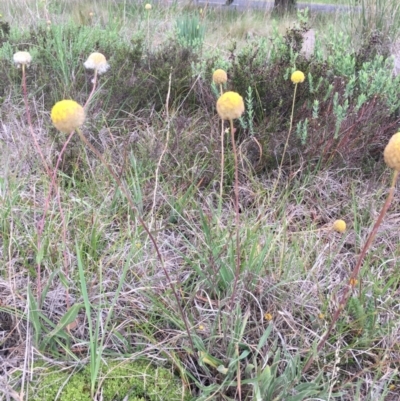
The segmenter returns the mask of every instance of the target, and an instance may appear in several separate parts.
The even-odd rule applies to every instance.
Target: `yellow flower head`
[[[95,52],[91,54],[90,55],[84,64],[85,68],[97,70],[98,74],[101,74],[106,72],[109,68],[110,67],[104,55],[100,53],[96,52]]]
[[[400,171],[400,132],[399,132],[395,134],[394,134],[389,141],[384,150],[384,159],[387,166],[397,171]]]
[[[32,58],[29,52],[23,51],[18,51],[20,52],[16,52],[13,56],[13,60],[16,64],[18,68],[22,65],[26,65],[28,67],[32,60]]]
[[[273,318],[272,314],[267,312],[265,313],[264,314],[264,319],[268,320],[266,321],[271,321]]]
[[[358,284],[358,280],[354,278],[351,278],[349,281],[349,285],[353,287],[354,287]]]
[[[241,117],[245,109],[243,99],[238,93],[229,91],[221,95],[217,101],[216,108],[217,106],[217,111],[221,119],[225,120],[229,120]]]
[[[214,83],[218,85],[223,84],[227,82],[227,73],[222,69],[218,69],[214,71],[213,75],[213,79]]]
[[[152,9],[152,5],[148,3],[145,5],[145,9],[147,10],[151,10]]]
[[[84,110],[82,106],[76,102],[72,100],[63,100],[56,103],[53,107],[51,111],[51,119],[55,127],[60,131],[64,133],[69,134],[84,123],[85,118],[85,114]]]
[[[303,72],[298,70],[294,72],[293,72],[291,76],[291,81],[295,84],[301,83],[304,82],[305,78],[305,76]]]
[[[346,230],[346,224],[344,220],[340,219],[337,219],[333,224],[333,230],[340,233],[344,233]]]

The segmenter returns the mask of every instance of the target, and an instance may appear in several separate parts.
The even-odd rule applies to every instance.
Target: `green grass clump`
[[[114,362],[104,365],[102,375],[98,383],[98,394],[102,394],[103,401],[120,401],[124,400],[133,401],[145,400],[152,401],[170,400],[174,401],[189,400],[188,395],[184,393],[184,388],[180,380],[175,377],[170,370],[163,367],[158,367],[146,360],[137,360],[118,364]],[[56,400],[63,401],[91,401],[90,390],[90,372],[88,367],[77,371],[70,371],[40,367],[29,387],[29,399],[33,401],[52,401]]]

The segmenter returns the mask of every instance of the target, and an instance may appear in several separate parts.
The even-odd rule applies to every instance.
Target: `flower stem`
[[[344,309],[350,297],[351,290],[355,287],[361,266],[366,254],[372,243],[387,211],[389,208],[394,197],[395,187],[398,177],[399,172],[395,170],[393,175],[390,189],[388,195],[380,213],[367,239],[355,266],[349,278],[348,283],[342,294],[339,304],[333,315],[330,325],[318,344],[317,346],[316,353],[318,354],[325,344],[339,317],[341,313]],[[314,356],[311,356],[304,367],[302,372],[304,373],[309,369],[314,360]]]
[[[221,119],[221,162],[220,189],[219,210],[219,214],[221,213],[222,209],[223,190],[224,172],[224,162],[225,164],[224,158],[225,160],[224,153],[224,138],[225,134],[224,129],[224,121],[225,120]],[[221,83],[220,85],[220,95],[222,96],[223,92],[223,88]]]
[[[278,172],[278,176],[275,182],[271,195],[270,199],[272,200],[272,199],[274,195],[279,181],[281,176],[284,159],[287,150],[288,144],[292,129],[293,125],[293,120],[295,103],[297,88],[298,84],[296,82],[295,86],[292,104],[292,107],[290,120],[290,124],[288,133],[284,147]]]
[[[95,68],[94,73],[94,77],[92,81],[93,85],[92,89],[86,102],[83,108],[86,109],[86,108],[93,96],[97,85],[97,78],[98,72],[97,68]]]
[[[234,156],[235,180],[234,190],[235,194],[235,199],[234,203],[235,213],[236,235],[236,268],[234,282],[230,304],[230,309],[232,309],[236,291],[238,279],[240,274],[240,269],[241,265],[240,260],[240,229],[239,206],[239,187],[238,164],[237,151],[235,142],[233,121],[234,120],[230,119],[230,127],[232,147]]]
[[[61,150],[58,157],[56,165],[51,176],[51,181],[49,191],[45,201],[45,203],[42,217],[38,225],[37,234],[37,250],[40,254],[41,240],[45,223],[47,212],[49,207],[50,199],[53,189],[55,186],[58,169],[59,165],[61,162],[64,152],[74,133],[74,130],[68,137]],[[41,285],[40,264],[40,260],[37,263],[37,300],[39,307],[41,304]],[[63,228],[65,223],[61,207],[61,203],[59,203],[60,210],[60,214],[63,220]]]
[[[130,207],[135,212],[138,219],[143,228],[146,232],[154,246],[156,253],[161,265],[170,287],[172,291],[177,302],[178,307],[185,326],[189,341],[193,352],[195,352],[194,344],[191,336],[187,318],[185,315],[182,307],[175,287],[165,266],[164,261],[156,241],[153,235],[140,215],[138,210],[132,198],[130,193],[122,181],[112,169],[110,165],[106,161],[98,150],[88,141],[79,128],[76,130],[80,138],[84,143],[99,159],[106,168],[115,181],[116,181],[117,185],[123,193],[127,199]]]

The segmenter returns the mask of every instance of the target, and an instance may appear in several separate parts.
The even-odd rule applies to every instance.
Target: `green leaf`
[[[57,325],[48,335],[50,338],[56,335],[66,327],[66,326],[75,321],[78,314],[80,310],[83,306],[83,304],[79,303],[78,304],[74,304],[62,317]]]
[[[28,319],[32,322],[34,329],[34,340],[35,346],[39,347],[39,340],[42,330],[42,326],[39,319],[39,313],[37,304],[35,299],[31,291],[30,285],[28,285],[28,291],[29,309],[30,319]]]
[[[257,346],[257,351],[260,351],[261,349],[265,344],[272,330],[273,325],[271,324],[270,324],[265,331],[261,337]]]

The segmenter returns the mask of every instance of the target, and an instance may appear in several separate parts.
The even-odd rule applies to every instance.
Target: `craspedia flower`
[[[303,72],[298,70],[294,72],[293,72],[291,76],[291,81],[295,84],[301,83],[304,82],[305,78],[305,76]]]
[[[146,11],[147,10],[151,10],[152,8],[151,4],[147,3],[145,6]]]
[[[55,127],[60,131],[64,133],[69,134],[84,123],[85,117],[85,113],[83,107],[79,104],[73,100],[61,100],[54,105],[51,111],[51,119]]]
[[[268,321],[271,321],[273,318],[272,314],[268,312],[264,313],[264,319]]]
[[[399,132],[395,134],[394,134],[389,141],[384,150],[384,159],[387,166],[395,170],[400,172],[400,132]]]
[[[344,233],[346,230],[346,224],[344,220],[340,219],[339,219],[334,222],[332,227],[334,231],[341,233]]]
[[[28,67],[32,60],[32,58],[29,52],[23,51],[18,51],[20,52],[16,52],[13,56],[13,60],[16,64],[18,68],[22,65],[26,65]]]
[[[84,64],[85,68],[97,70],[98,74],[101,74],[106,72],[109,68],[110,67],[105,57],[102,53],[96,52],[95,52],[91,54],[90,55]]]
[[[228,91],[219,97],[217,101],[216,108],[217,106],[217,111],[221,119],[225,120],[229,120],[241,117],[245,109],[243,99],[238,93],[232,91]]]
[[[222,69],[218,69],[214,71],[213,75],[213,79],[214,83],[218,85],[223,84],[227,82],[227,73]]]

